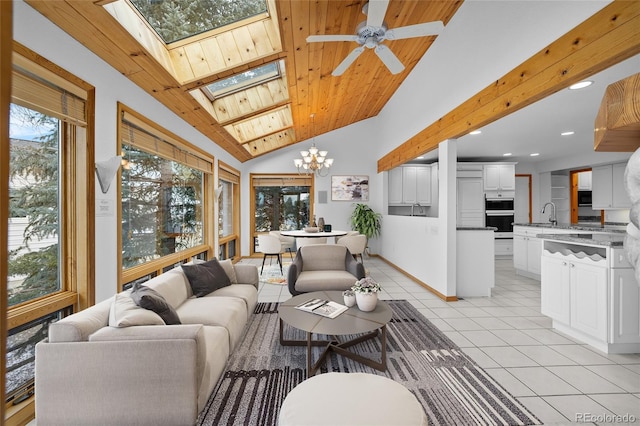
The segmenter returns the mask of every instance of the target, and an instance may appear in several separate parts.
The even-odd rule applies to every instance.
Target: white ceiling
[[[458,157],[460,161],[516,161],[520,164],[529,163],[538,163],[593,151],[594,139],[594,121],[607,86],[612,83],[637,73],[640,69],[640,55],[631,58],[589,78],[595,83],[586,88],[578,90],[565,89],[483,128],[480,135],[467,135],[458,139]],[[426,160],[437,158],[437,150],[424,155]],[[560,133],[574,130],[574,135],[561,137]],[[502,155],[508,152],[513,153],[509,158]],[[531,157],[530,153],[539,153],[539,156]]]

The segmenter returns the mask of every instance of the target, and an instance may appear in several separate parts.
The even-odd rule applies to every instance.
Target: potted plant
[[[380,233],[381,227],[381,222],[382,214],[377,213],[366,204],[356,203],[350,219],[351,228],[367,237],[367,245],[369,239],[377,237]]]
[[[373,311],[377,305],[378,293],[381,289],[381,287],[372,277],[366,277],[357,281],[351,290],[355,293],[357,305],[359,309],[366,312]]]

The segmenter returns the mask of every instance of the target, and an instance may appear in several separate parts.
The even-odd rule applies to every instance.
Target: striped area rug
[[[521,425],[542,424],[539,420],[466,355],[408,302],[400,300],[387,302],[393,310],[393,317],[387,328],[387,371],[380,372],[333,353],[328,359],[323,372],[362,372],[386,376],[402,384],[412,392],[422,404],[431,424],[438,425]],[[247,327],[245,337],[231,356],[226,370],[198,420],[198,425],[276,425],[281,404],[289,391],[306,378],[306,346],[280,346],[278,339],[278,303],[259,303]],[[372,339],[351,348],[364,355],[379,359],[380,349],[379,339]],[[286,338],[305,339],[305,333],[285,325],[284,331]],[[314,361],[320,354],[321,348],[314,348]]]

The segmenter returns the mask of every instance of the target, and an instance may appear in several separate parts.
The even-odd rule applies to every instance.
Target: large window
[[[219,184],[217,192],[218,212],[218,228],[219,248],[218,257],[221,259],[236,259],[240,253],[239,241],[240,231],[240,172],[226,164],[222,162],[218,162],[218,178]]]
[[[122,106],[120,132],[122,162],[120,211],[121,215],[121,261],[123,272],[123,285],[129,284],[135,280],[148,279],[169,268],[196,255],[211,256],[211,239],[207,233],[213,217],[206,195],[212,181],[213,159],[181,139]]]
[[[8,416],[25,417],[25,412],[33,412],[35,345],[47,336],[48,324],[71,312],[80,310],[94,303],[93,251],[94,189],[92,136],[88,110],[93,103],[93,88],[38,56],[37,64],[30,59],[37,56],[15,42],[9,126],[9,156],[8,274],[7,279],[8,311],[7,321],[8,327],[5,388]]]
[[[252,216],[253,242],[252,253],[256,252],[258,234],[274,230],[292,230],[301,229],[308,225],[312,214],[313,198],[313,177],[309,176],[287,175],[251,175],[251,182],[252,193],[251,198],[252,204],[251,211],[255,212]]]

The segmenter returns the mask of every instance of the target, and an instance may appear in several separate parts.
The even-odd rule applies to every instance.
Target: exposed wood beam
[[[629,77],[611,84],[607,87],[598,113],[595,120],[594,147],[596,151],[606,151],[629,152],[635,151],[640,145],[640,72]]]
[[[439,143],[447,139],[458,138],[473,130],[478,129],[607,68],[640,53],[640,1],[614,1],[566,34],[546,47],[498,80],[378,160],[378,172],[389,170],[436,148]]]

